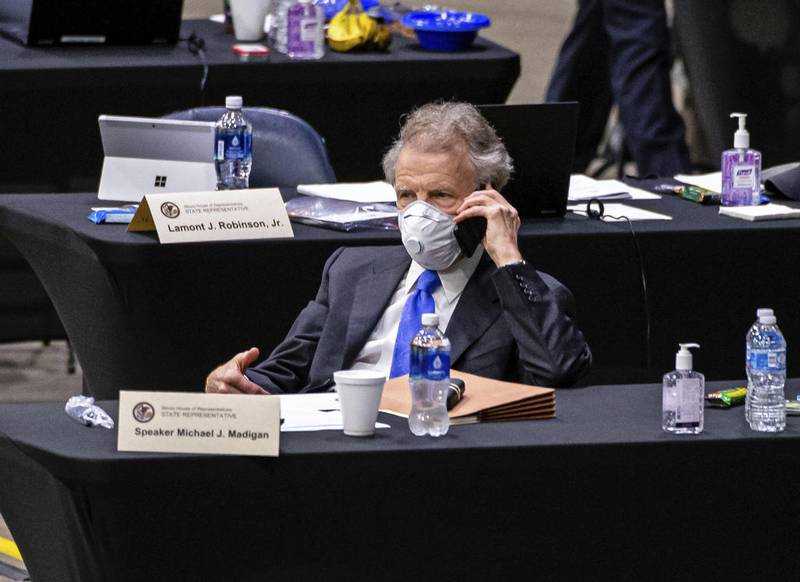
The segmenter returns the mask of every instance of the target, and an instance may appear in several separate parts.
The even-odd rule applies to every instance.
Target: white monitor
[[[98,199],[133,202],[139,202],[144,194],[215,190],[216,184],[216,173],[213,159],[214,123],[209,122],[101,115],[98,120],[104,153],[104,159],[98,195]]]

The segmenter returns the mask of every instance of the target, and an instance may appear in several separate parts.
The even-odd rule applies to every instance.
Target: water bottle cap
[[[774,313],[773,309],[769,308],[758,308],[757,311],[757,317],[761,318],[763,316],[770,315],[774,315]]]
[[[421,322],[423,326],[438,326],[439,322],[439,317],[437,313],[423,313],[421,317]]]
[[[759,322],[763,324],[771,325],[772,324],[776,324],[776,317],[773,315],[765,315],[760,317],[759,318]]]
[[[227,96],[225,102],[226,108],[233,109],[241,109],[243,101],[241,96]]]

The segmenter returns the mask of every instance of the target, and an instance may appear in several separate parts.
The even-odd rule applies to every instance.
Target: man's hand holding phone
[[[498,268],[524,260],[518,248],[517,234],[521,223],[517,210],[498,192],[492,188],[491,184],[487,184],[484,188],[476,191],[466,197],[457,211],[455,221],[459,227],[464,222],[471,219],[481,217],[486,220],[486,231],[483,239],[484,247]]]

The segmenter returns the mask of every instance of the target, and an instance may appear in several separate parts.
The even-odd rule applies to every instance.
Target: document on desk
[[[330,430],[343,430],[343,424],[338,394],[333,392],[313,394],[298,394],[280,395],[281,407],[281,432],[296,432]],[[389,428],[388,424],[376,422],[375,428]]]
[[[596,198],[604,201],[629,199],[640,200],[658,200],[662,196],[633,187],[618,180],[598,180],[582,174],[573,174],[570,178],[568,201],[573,202],[587,201]]]
[[[774,203],[763,204],[765,205],[753,206],[720,207],[719,214],[750,221],[756,221],[784,219],[800,218],[800,209]]]
[[[679,174],[674,176],[674,179],[682,182],[719,193],[722,191],[722,183],[721,172],[715,172],[706,174],[696,175]]]
[[[351,201],[361,203],[396,203],[396,195],[393,187],[384,181],[372,181],[374,182],[354,183],[319,184],[306,184],[297,186],[298,193],[328,198]]]
[[[671,216],[640,208],[618,203],[604,203],[604,213],[602,220],[607,222],[624,221],[623,215],[632,221],[645,220],[672,220]],[[575,214],[586,215],[586,206],[582,204],[568,206],[567,208]]]

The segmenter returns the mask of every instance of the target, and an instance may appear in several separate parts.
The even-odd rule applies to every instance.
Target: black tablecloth
[[[786,432],[776,435],[755,434],[746,427],[742,408],[706,411],[705,432],[698,436],[671,436],[660,431],[661,386],[650,384],[558,391],[558,419],[453,427],[444,439],[413,438],[404,419],[381,415],[392,426],[367,439],[349,438],[337,431],[282,434],[279,459],[116,452],[116,431],[84,428],[63,414],[63,403],[0,404],[0,507],[35,581],[218,580],[316,579],[443,580],[460,579],[789,580],[800,574],[794,551],[800,505],[795,486],[800,473],[800,424],[790,416]],[[116,402],[100,403],[116,418]],[[800,383],[792,380],[786,395],[793,397]],[[730,382],[710,384],[709,390],[737,384]]]
[[[471,50],[453,53],[425,52],[413,41],[395,37],[388,53],[327,53],[321,61],[295,62],[276,52],[267,62],[240,62],[230,48],[235,39],[221,25],[202,19],[182,23],[181,38],[194,32],[206,41],[206,57],[209,67],[207,86],[201,94],[200,85],[203,70],[200,58],[189,52],[184,41],[173,47],[65,47],[29,48],[0,37],[0,89],[4,134],[14,137],[0,141],[0,158],[6,161],[0,181],[7,186],[16,183],[25,192],[37,187],[41,191],[87,189],[99,179],[103,155],[96,121],[99,114],[159,116],[171,111],[224,103],[226,94],[242,94],[245,105],[274,107],[288,110],[307,120],[325,137],[333,166],[340,180],[366,179],[380,176],[379,158],[399,128],[399,116],[417,105],[440,98],[465,100],[477,103],[504,103],[520,73],[519,55],[479,36]]]
[[[325,259],[340,245],[399,244],[397,232],[344,233],[296,224],[294,240],[159,245],[154,234],[127,233],[122,225],[95,225],[86,219],[90,206],[97,203],[93,194],[47,195],[0,195],[0,231],[14,243],[33,266],[53,300],[84,371],[86,388],[100,397],[114,397],[118,389],[200,389],[206,372],[238,351],[254,345],[267,353],[284,337],[296,315],[316,293]],[[641,272],[633,237],[626,223],[605,223],[570,214],[562,219],[525,220],[520,231],[520,246],[527,259],[543,271],[553,274],[574,292],[578,308],[578,320],[596,357],[590,383],[641,382],[656,380],[673,368],[677,342],[697,341],[702,347],[695,356],[696,368],[712,379],[738,377],[744,370],[744,337],[755,316],[756,307],[773,307],[789,344],[788,367],[791,375],[797,373],[791,347],[800,335],[800,320],[795,316],[800,280],[794,274],[800,259],[800,220],[751,223],[717,215],[717,209],[674,198],[629,203],[670,215],[674,220],[634,222],[637,242],[641,249],[647,285],[651,335],[649,366]]]

